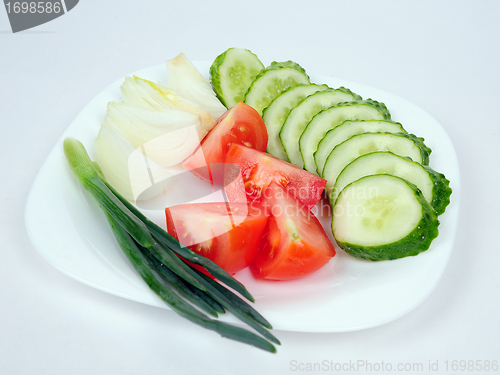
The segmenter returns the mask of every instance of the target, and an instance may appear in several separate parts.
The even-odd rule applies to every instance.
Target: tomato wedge
[[[267,189],[263,202],[270,214],[267,225],[260,243],[258,252],[250,268],[255,277],[273,280],[288,280],[298,278],[309,274],[319,269],[329,262],[336,253],[333,245],[318,220],[301,202],[297,200],[285,189],[272,182]]]
[[[213,163],[224,163],[228,148],[231,143],[242,144],[263,151],[267,149],[268,136],[267,129],[264,122],[258,112],[253,108],[242,102],[239,103],[227,111],[218,119],[216,124],[213,128],[202,141],[200,147],[189,157],[184,161],[183,166],[187,169],[208,180],[212,180],[208,166]]]
[[[225,188],[229,201],[242,201],[239,197],[244,196],[241,191],[245,191],[249,201],[253,201],[260,202],[265,191],[272,181],[283,187],[285,187],[310,210],[319,201],[327,181],[317,176],[280,159],[263,152],[240,145],[236,144],[231,144],[228,150],[226,158],[226,165],[232,167],[234,172],[234,164],[241,170],[241,178],[234,177],[234,173],[228,172],[226,178],[228,182]]]
[[[232,274],[249,266],[256,254],[262,234],[268,219],[263,210],[240,203],[220,203],[211,202],[207,203],[199,203],[183,204],[170,207],[165,209],[167,228],[168,232],[191,250],[212,260],[228,272]]]

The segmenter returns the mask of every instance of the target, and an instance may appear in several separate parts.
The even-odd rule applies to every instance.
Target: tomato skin
[[[231,143],[243,144],[261,151],[265,151],[267,147],[268,139],[267,129],[264,122],[258,112],[253,108],[242,102],[239,103],[225,112],[217,121],[215,126],[205,137],[195,152],[183,162],[183,166],[187,169],[193,171],[201,177],[208,180],[212,180],[209,165],[215,163],[224,163],[227,151]]]
[[[196,203],[176,205],[165,209],[167,227],[167,231],[182,243],[193,251],[212,260],[229,273],[233,274],[249,266],[255,257],[259,246],[259,242],[267,222],[268,218],[264,210],[244,204],[234,203],[222,203],[210,202],[208,203]]]
[[[232,166],[235,165],[241,170],[241,177],[238,179],[231,175],[229,180],[234,182],[225,184],[225,188],[229,201],[242,202],[243,188],[248,200],[258,202],[262,201],[262,196],[271,182],[274,182],[290,191],[294,196],[310,209],[315,206],[320,199],[327,181],[315,175],[271,155],[237,144],[231,144],[226,155],[226,165]]]
[[[292,280],[313,273],[329,262],[331,258],[335,256],[335,248],[316,217],[301,202],[297,200],[287,191],[273,182],[269,186],[263,202],[269,209],[270,216],[266,228],[262,237],[256,257],[250,266],[251,271],[256,278],[272,280]]]

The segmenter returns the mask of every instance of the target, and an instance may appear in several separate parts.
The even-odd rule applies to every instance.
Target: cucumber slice
[[[359,95],[352,92],[348,89],[342,87],[337,89],[331,89],[315,93],[307,97],[298,105],[291,110],[282,127],[279,136],[284,149],[291,163],[301,168],[303,167],[303,163],[299,148],[298,141],[306,126],[317,113],[325,109],[336,105],[342,102],[347,102],[360,99]]]
[[[331,151],[339,144],[355,135],[370,132],[406,133],[401,124],[399,123],[388,120],[359,120],[355,121],[347,120],[340,125],[328,131],[318,144],[316,152],[314,154],[314,158],[316,166],[316,170],[318,173],[322,172],[327,158]]]
[[[279,95],[291,87],[301,84],[309,84],[310,82],[305,70],[299,65],[291,61],[284,62],[274,62],[268,67],[261,71],[257,76],[249,88],[244,99],[245,103],[251,106],[255,109],[262,115],[263,110]]]
[[[268,133],[268,141],[267,152],[281,159],[288,161],[288,158],[284,150],[279,137],[279,133],[291,109],[297,106],[304,98],[319,91],[323,91],[329,88],[327,85],[321,85],[313,84],[307,85],[301,84],[290,88],[274,99],[268,107],[263,112],[262,117],[266,125]]]
[[[428,165],[430,150],[423,143],[423,139],[412,135],[399,133],[395,134],[387,133],[364,133],[352,137],[336,146],[329,155],[326,162],[322,173],[322,177],[327,180],[326,189],[331,203],[332,192],[339,174],[350,163],[360,156],[377,151],[389,151],[401,156],[409,157],[418,163]]]
[[[426,200],[434,208],[438,215],[443,214],[450,201],[450,196],[452,191],[449,186],[449,182],[444,175],[435,171],[431,168],[415,162],[408,158],[402,157],[386,151],[370,153],[359,157],[346,166],[339,175],[334,186],[331,197],[332,202],[335,202],[338,194],[350,183],[368,175],[383,174],[390,174],[404,179],[418,187]]]
[[[347,120],[381,120],[388,119],[385,105],[370,99],[370,100],[362,100],[345,103],[341,103],[336,106],[325,110],[317,114],[307,125],[299,139],[299,148],[303,163],[304,168],[312,173],[318,174],[322,171],[317,171],[314,156],[320,142],[328,131],[338,126]]]
[[[217,96],[226,108],[231,108],[239,102],[244,100],[245,95],[255,78],[264,67],[258,57],[249,50],[238,48],[230,48],[221,54],[215,59],[210,68],[210,74],[212,86]]]
[[[436,212],[425,199],[420,191],[416,186],[401,178],[389,175],[370,175],[362,178],[346,186],[340,194],[334,207],[332,226],[332,232],[339,246],[348,253],[355,257],[375,261],[396,259],[416,255],[428,249],[432,241],[437,237],[439,223]]]

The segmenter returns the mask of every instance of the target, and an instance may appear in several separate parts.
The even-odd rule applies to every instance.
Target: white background
[[[6,12],[0,8],[0,124],[1,130],[0,239],[0,375],[31,374],[277,374],[300,373],[309,362],[356,363],[359,359],[375,363],[407,364],[424,363],[424,373],[459,374],[494,373],[477,371],[446,371],[445,360],[500,360],[500,255],[498,242],[499,172],[498,132],[500,9],[499,1],[259,1],[240,3],[228,1],[178,1],[82,0],[71,12],[47,24],[16,34],[11,33]],[[42,163],[64,130],[90,99],[114,81],[138,69],[155,65],[184,51],[191,60],[210,60],[232,45],[253,50],[265,62],[294,59],[309,71],[359,82],[396,94],[418,105],[435,117],[449,133],[458,155],[462,182],[460,219],[453,253],[440,284],[425,302],[409,314],[384,326],[352,333],[318,334],[275,332],[282,342],[275,356],[219,337],[183,320],[170,311],[114,297],[81,284],[63,275],[42,259],[28,239],[24,223],[24,206],[32,183]],[[439,361],[439,372],[427,372],[429,362]],[[362,369],[340,373],[366,373]]]

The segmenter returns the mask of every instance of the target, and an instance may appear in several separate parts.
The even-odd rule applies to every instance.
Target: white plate
[[[447,134],[437,121],[420,108],[392,94],[356,83],[312,74],[311,81],[319,83],[326,83],[333,87],[346,86],[365,98],[372,98],[384,102],[390,110],[394,120],[401,122],[408,131],[426,139],[426,144],[433,149],[430,165],[447,176],[453,189],[451,204],[440,218],[440,234],[429,250],[417,256],[393,261],[372,262],[355,259],[340,251],[327,266],[306,278],[285,282],[256,281],[246,269],[235,276],[243,283],[256,299],[255,307],[271,322],[275,329],[308,332],[338,332],[360,330],[380,325],[394,320],[409,312],[425,300],[437,284],[446,266],[452,250],[458,218],[460,189],[458,161],[452,144]],[[39,172],[28,198],[25,215],[27,229],[34,246],[47,261],[63,273],[83,283],[111,294],[150,305],[168,308],[143,282],[122,254],[99,208],[70,172],[63,153],[62,141],[65,137],[72,136],[82,141],[92,158],[94,151],[93,143],[105,113],[107,101],[121,99],[119,87],[123,80],[119,79],[95,97],[74,120],[57,143]],[[163,64],[133,73],[141,77],[166,82],[166,68]],[[164,227],[163,206],[152,210],[143,210],[151,219]],[[206,62],[197,62],[197,67],[206,76],[210,64]],[[322,220],[329,234],[329,218],[325,216]],[[223,321],[238,322],[231,316],[223,316]]]

